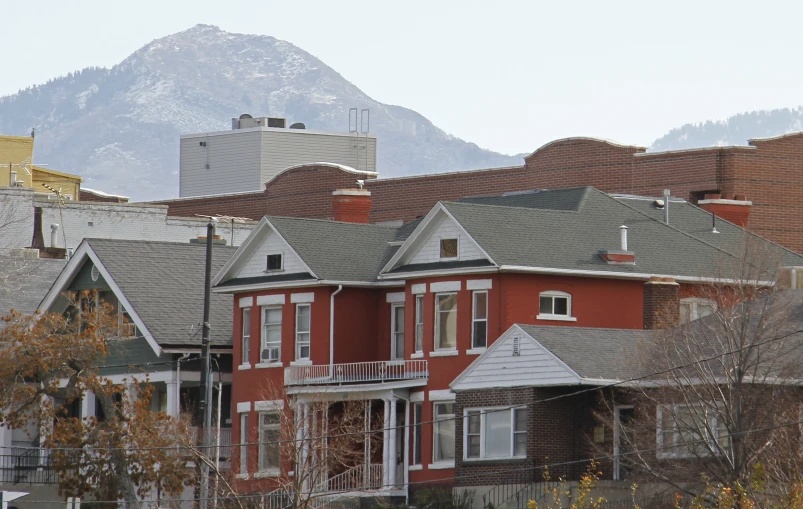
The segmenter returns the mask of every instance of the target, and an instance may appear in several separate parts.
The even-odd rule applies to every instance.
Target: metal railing
[[[381,464],[372,464],[370,465],[358,465],[347,470],[328,479],[326,486],[327,490],[341,493],[353,491],[364,491],[381,489],[383,486],[383,470]]]
[[[351,363],[328,365],[291,366],[285,369],[285,385],[303,385],[378,382],[398,380],[424,379],[428,378],[428,365],[426,360],[399,360],[397,361],[382,361]]]
[[[482,496],[484,509],[497,509],[501,508],[512,509],[526,509],[527,505],[530,500],[539,501],[543,499],[556,488],[560,486],[560,481],[537,481],[539,482],[523,483],[501,484],[493,487],[489,492]]]
[[[29,485],[38,484],[57,484],[59,479],[56,470],[53,469],[51,459],[45,450],[39,449],[28,449],[18,454],[6,455],[0,455],[0,482],[7,484],[25,484]]]

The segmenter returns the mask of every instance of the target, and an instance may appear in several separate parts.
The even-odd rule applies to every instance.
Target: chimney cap
[[[620,228],[618,229],[622,230],[626,230],[629,228],[625,225],[622,225],[618,227]]]
[[[332,192],[332,196],[371,196],[371,191],[364,189],[338,189]]]

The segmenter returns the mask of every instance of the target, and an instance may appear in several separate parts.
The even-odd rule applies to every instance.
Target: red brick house
[[[270,215],[331,219],[333,215],[330,197],[333,190],[353,187],[355,179],[366,179],[365,188],[372,192],[373,204],[370,215],[370,222],[399,221],[408,222],[426,214],[438,200],[458,200],[465,197],[538,189],[557,189],[576,186],[593,186],[608,193],[625,193],[660,197],[665,189],[671,189],[672,195],[696,203],[710,194],[714,205],[736,205],[743,210],[751,207],[749,228],[757,234],[799,252],[803,250],[803,236],[797,226],[803,218],[803,133],[793,133],[781,137],[749,140],[746,146],[717,147],[663,152],[647,152],[645,147],[625,145],[598,139],[577,137],[558,140],[545,144],[526,157],[521,166],[392,178],[376,178],[378,174],[327,163],[306,164],[288,168],[266,183],[264,191],[164,201],[169,207],[169,215],[220,214],[257,218]]]
[[[718,304],[698,299],[698,285],[717,278],[717,266],[724,261],[740,259],[740,247],[749,235],[732,223],[720,220],[712,233],[711,214],[682,200],[660,201],[630,196],[612,196],[587,187],[554,191],[519,193],[435,204],[422,219],[401,227],[367,224],[367,191],[336,192],[332,209],[362,223],[266,216],[215,278],[214,292],[234,295],[234,361],[232,399],[236,415],[232,443],[250,444],[233,466],[245,488],[266,489],[257,480],[291,475],[294,469],[264,444],[276,439],[275,414],[286,409],[282,400],[265,400],[265,387],[270,383],[283,387],[299,404],[321,397],[374,402],[365,406],[383,422],[380,451],[365,452],[365,463],[337,475],[340,491],[381,493],[390,496],[407,496],[416,487],[448,483],[468,467],[462,462],[459,410],[468,404],[460,399],[467,368],[517,323],[564,330],[654,329],[666,309],[674,310],[675,320],[702,317]],[[522,449],[511,450],[511,456],[531,450],[547,430],[525,428]],[[803,266],[803,257],[778,247],[784,266]],[[363,472],[381,479],[377,490]],[[583,376],[584,383],[603,376],[593,373]],[[665,223],[666,206],[670,209],[670,224]]]

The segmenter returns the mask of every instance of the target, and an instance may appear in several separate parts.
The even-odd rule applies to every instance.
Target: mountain
[[[738,114],[719,121],[710,121],[694,124],[686,124],[681,127],[673,129],[667,134],[653,142],[648,150],[653,151],[675,150],[702,147],[734,145],[746,145],[749,139],[754,138],[772,137],[803,130],[803,106],[795,109],[780,109],[760,111]]]
[[[290,43],[272,37],[228,33],[214,26],[198,25],[188,30],[155,40],[110,69],[88,68],[0,99],[0,134],[25,135],[36,126],[35,162],[48,164],[50,168],[82,175],[85,187],[127,195],[138,201],[174,197],[178,194],[178,143],[180,134],[231,129],[231,118],[243,113],[285,117],[291,122],[303,121],[309,129],[344,132],[348,126],[348,108],[371,108],[371,132],[378,137],[378,167],[381,177],[521,164],[521,156],[508,156],[489,151],[445,133],[413,110],[377,102],[317,58]]]

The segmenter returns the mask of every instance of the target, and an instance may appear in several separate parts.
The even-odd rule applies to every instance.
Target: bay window
[[[435,350],[452,350],[456,349],[457,337],[457,293],[436,294],[435,331]]]
[[[465,410],[464,421],[464,459],[481,459],[522,458],[527,456],[527,408],[503,408],[469,409]]]

